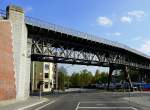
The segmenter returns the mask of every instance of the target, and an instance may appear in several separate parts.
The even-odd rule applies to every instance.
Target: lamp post
[[[40,82],[39,80],[39,85],[40,89],[39,94],[40,100],[41,98],[42,93],[40,92],[42,92],[42,88],[44,84],[44,81],[42,80]],[[44,74],[40,73],[40,79],[42,75],[42,77],[43,78],[42,74],[43,75]]]

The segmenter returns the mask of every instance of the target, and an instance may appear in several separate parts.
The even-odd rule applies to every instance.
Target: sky
[[[60,25],[84,32],[90,33],[95,35],[99,37],[105,38],[112,41],[116,41],[120,43],[124,44],[132,48],[140,51],[148,55],[150,55],[150,0],[0,0],[0,9],[5,9],[7,5],[12,4],[17,5],[23,7],[27,16],[35,17],[48,22]],[[75,71],[79,71],[85,68],[93,72],[95,72],[96,69],[100,69],[102,71],[106,70],[107,71],[109,69],[104,68],[89,66],[63,65],[59,65],[62,66],[66,67],[70,74],[71,73]]]

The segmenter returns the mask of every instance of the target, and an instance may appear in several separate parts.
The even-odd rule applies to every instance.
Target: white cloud
[[[141,21],[144,16],[145,16],[145,12],[141,10],[135,10],[127,12],[127,14],[126,15],[121,17],[120,20],[122,23],[131,23],[133,21],[137,21],[135,20],[140,21]]]
[[[128,12],[128,15],[134,17],[138,18],[139,19],[145,16],[145,12],[141,10],[136,10]]]
[[[123,34],[119,32],[113,32],[111,33],[105,33],[106,36],[113,36],[111,37],[116,36],[121,36]]]
[[[122,35],[121,34],[120,32],[116,32],[114,33],[113,34],[113,35],[118,36]]]
[[[143,37],[141,36],[137,36],[139,37],[135,37],[133,40],[137,41],[142,40]]]
[[[107,17],[103,17],[105,16],[101,17],[98,17],[97,22],[99,25],[107,26],[111,26],[113,24],[111,19],[110,19]]]
[[[131,23],[132,22],[132,18],[128,16],[122,16],[124,17],[120,17],[122,18],[120,19],[122,23]]]
[[[148,54],[149,53],[150,55],[150,39],[149,41],[145,41],[144,43],[139,50],[143,52]]]
[[[31,6],[27,6],[25,9],[25,12],[30,12],[33,8]]]

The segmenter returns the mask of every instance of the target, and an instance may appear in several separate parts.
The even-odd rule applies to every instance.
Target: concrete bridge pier
[[[128,73],[128,67],[126,66],[118,67],[114,67],[116,66],[111,65],[109,69],[108,82],[107,88],[109,91],[110,86],[111,78],[112,80],[112,75],[113,71],[117,69],[121,69],[122,70],[124,74],[124,78],[126,81],[127,82],[128,82],[131,89],[133,88],[132,85],[131,81],[130,76]]]
[[[108,81],[107,89],[109,90],[110,86],[111,78],[112,80],[112,74],[115,69],[113,66],[110,66],[109,70]]]
[[[128,67],[126,66],[125,65],[122,69],[124,73],[124,77],[125,81],[129,83],[129,86],[132,91],[133,88],[130,76],[128,72]]]
[[[29,50],[27,55],[27,50],[28,46],[31,47],[29,46],[31,45],[27,45],[27,38],[28,34],[27,32],[27,28],[25,24],[24,17],[25,19],[24,10],[22,8],[15,6],[8,6],[7,9],[7,19],[11,22],[12,28],[12,41],[13,47],[14,67],[15,75],[16,93],[16,99],[21,99],[28,98],[29,94],[30,72],[30,61],[31,63],[30,55],[31,51]]]

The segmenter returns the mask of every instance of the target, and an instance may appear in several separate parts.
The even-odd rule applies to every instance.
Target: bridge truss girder
[[[69,42],[64,42],[66,41],[51,38],[37,37],[32,36],[32,44],[31,57],[33,61],[48,61],[59,63],[77,64],[86,65],[91,65],[108,67],[111,65],[123,66],[122,65],[133,67],[136,68],[149,69],[150,67],[148,63],[146,62],[137,61],[140,60],[133,57],[133,58],[125,54],[121,53],[111,50],[109,50],[102,48],[96,51],[94,47],[87,46],[80,44],[76,44]]]

